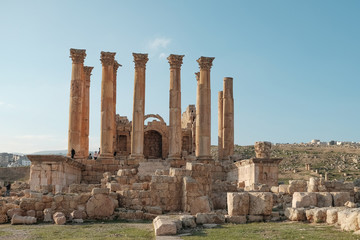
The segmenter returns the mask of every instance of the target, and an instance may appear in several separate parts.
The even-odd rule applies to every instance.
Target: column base
[[[137,165],[141,162],[144,162],[145,160],[145,158],[143,154],[132,154],[128,157],[127,161],[126,159],[128,165]]]
[[[214,163],[214,160],[212,156],[210,155],[206,156],[196,156],[196,161],[199,162],[208,164],[210,163]]]
[[[99,160],[106,159],[114,159],[114,158],[113,154],[109,153],[102,153],[98,158]]]
[[[182,158],[178,155],[172,155],[167,158],[167,160],[170,164],[171,167],[177,168],[181,168],[181,167],[186,165],[186,160]]]

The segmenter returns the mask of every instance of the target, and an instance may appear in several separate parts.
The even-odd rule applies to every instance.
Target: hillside
[[[292,179],[303,179],[307,180],[311,176],[324,176],[326,171],[328,174],[329,180],[337,179],[338,180],[352,181],[360,177],[360,148],[345,146],[328,146],[283,144],[273,146],[272,151],[272,157],[277,158],[283,158],[283,160],[280,164],[280,171],[279,180],[286,182]],[[247,158],[255,157],[254,146],[235,146],[235,155],[239,155],[241,159],[249,159]],[[305,163],[310,163],[312,171],[305,171]],[[318,174],[316,172],[315,172],[317,168]]]

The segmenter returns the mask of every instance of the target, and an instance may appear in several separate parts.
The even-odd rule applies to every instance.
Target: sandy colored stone
[[[262,215],[248,215],[247,218],[247,220],[249,223],[254,222],[260,222],[264,221],[264,216]]]
[[[9,209],[7,212],[7,216],[11,219],[13,216],[14,215],[16,214],[20,216],[24,215],[24,211],[22,209],[18,208],[11,208],[13,209]]]
[[[155,235],[158,236],[176,235],[177,231],[177,229],[176,222],[168,217],[158,216],[153,221],[154,231],[155,229]]]
[[[271,215],[272,210],[273,206],[273,194],[269,192],[249,192],[249,215]]]
[[[285,215],[289,220],[294,221],[302,221],[306,220],[305,208],[286,208],[285,211]]]
[[[247,219],[245,215],[241,216],[240,215],[236,216],[234,216],[226,215],[225,218],[226,218],[226,222],[230,223],[239,224],[245,224],[247,221]]]
[[[207,213],[211,211],[210,201],[208,197],[209,196],[202,196],[195,198],[190,204],[190,210],[191,214],[202,213]]]
[[[353,202],[349,201],[348,201],[343,205],[349,208],[357,208],[357,204]]]
[[[331,194],[327,192],[318,192],[317,194],[316,192],[317,200],[317,206],[321,208],[322,207],[332,207],[332,203],[333,199]]]
[[[196,215],[196,223],[199,224],[211,224],[213,223],[220,224],[225,222],[225,216],[221,214],[211,213],[199,213],[197,214]]]
[[[64,225],[66,222],[66,218],[64,214],[65,213],[59,212],[57,212],[53,214],[53,219],[55,223],[55,224],[60,225]]]
[[[250,198],[248,192],[228,192],[227,194],[227,198],[228,214],[231,216],[247,215],[249,212],[249,204]]]
[[[195,217],[191,215],[181,215],[180,218],[179,218],[182,223],[183,228],[195,228],[196,226]]]
[[[109,189],[107,188],[93,188],[91,194],[93,196],[99,194],[109,194]]]
[[[47,208],[43,210],[44,214],[44,220],[42,221],[47,222],[51,222],[53,221],[52,216],[52,210],[51,208]]]
[[[336,208],[329,208],[328,210],[327,208],[326,217],[326,223],[331,224],[333,224],[337,223],[338,215],[338,211],[340,211]]]
[[[95,194],[90,198],[86,204],[86,212],[90,219],[100,219],[108,217],[112,215],[116,206],[115,206],[114,202],[111,197],[108,196],[104,194]]]
[[[8,216],[5,214],[0,214],[0,224],[7,223],[8,221]]]
[[[307,190],[307,182],[304,180],[290,180],[289,183],[288,192],[289,194],[293,194],[295,192],[306,192]]]
[[[314,222],[317,223],[322,223],[326,222],[327,216],[326,217],[327,212],[327,208],[315,208],[313,212],[314,212],[313,219]]]
[[[257,142],[255,142],[254,146],[255,150],[256,158],[259,158],[270,159],[271,155],[271,146],[272,148],[271,142],[261,141]]]
[[[14,214],[11,220],[11,224],[13,225],[20,224],[32,224],[36,223],[36,219],[35,217],[27,216],[20,216],[15,214],[15,216]]]
[[[331,192],[331,194],[333,198],[334,207],[344,206],[344,204],[348,201],[350,201],[350,193],[348,192]]]
[[[317,206],[317,197],[316,193],[308,192],[294,192],[292,202],[292,207],[295,208],[308,207],[313,206]]]

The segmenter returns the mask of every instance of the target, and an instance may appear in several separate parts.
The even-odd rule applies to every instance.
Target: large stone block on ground
[[[109,194],[110,189],[108,188],[93,188],[91,194],[93,196],[99,194]]]
[[[116,206],[115,205],[113,199],[107,195],[103,194],[95,194],[90,198],[86,204],[86,212],[89,218],[92,219],[101,219],[106,218],[112,215]]]
[[[273,194],[269,192],[249,192],[249,215],[271,215],[272,210],[273,206]]]
[[[182,223],[183,228],[195,228],[196,226],[195,217],[191,215],[181,215],[180,218],[180,220]]]
[[[155,232],[155,235],[158,236],[175,235],[177,232],[177,226],[176,221],[170,218],[162,216],[157,216],[153,221],[154,228]]]
[[[5,214],[0,214],[0,224],[7,223],[8,221],[8,216]]]
[[[194,215],[198,213],[207,213],[211,211],[211,206],[210,199],[206,196],[196,197],[193,201],[190,202],[190,211],[192,215]]]
[[[305,209],[303,208],[286,208],[285,211],[285,215],[289,220],[294,221],[304,221],[306,220]]]
[[[316,223],[322,223],[326,222],[327,215],[326,217],[327,212],[327,208],[315,208],[313,212],[314,213],[313,216],[313,221]]]
[[[227,223],[241,224],[245,224],[247,221],[247,217],[245,215],[241,216],[234,216],[226,215],[225,218]]]
[[[317,206],[317,197],[316,193],[310,192],[294,192],[292,202],[292,208],[300,208],[313,206]]]
[[[334,224],[337,223],[338,215],[338,213],[339,209],[337,208],[329,208],[327,209],[326,218],[326,223],[330,224]]]
[[[317,207],[332,207],[333,201],[332,195],[328,192],[318,192],[316,193],[317,199]]]
[[[55,224],[60,225],[64,225],[66,222],[66,218],[64,214],[65,213],[60,212],[56,212],[55,214],[54,212],[53,219],[55,223]]]
[[[339,211],[338,214],[338,224],[339,224],[341,229],[345,231],[355,231],[359,230],[358,216],[360,212],[356,209],[344,209],[346,210]]]
[[[199,224],[214,224],[212,223],[220,224],[225,223],[225,216],[221,214],[211,213],[199,213],[197,214],[196,215],[196,223]]]
[[[229,216],[233,216],[246,215],[249,213],[249,193],[247,192],[228,192],[227,195],[227,200],[228,212]]]
[[[344,204],[348,201],[350,201],[350,193],[348,192],[331,192],[331,194],[333,198],[334,207],[337,207],[344,206]]]
[[[249,223],[254,222],[260,222],[264,221],[264,216],[262,215],[248,215],[247,218],[247,220]]]

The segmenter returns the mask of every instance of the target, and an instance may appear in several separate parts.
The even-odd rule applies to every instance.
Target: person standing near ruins
[[[6,186],[6,192],[5,196],[10,196],[11,187],[11,183],[9,181],[8,184]]]
[[[97,160],[98,156],[98,152],[96,151],[95,150],[94,156],[94,160]]]
[[[72,148],[71,153],[71,158],[73,159],[75,155],[75,151],[74,148]]]

